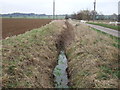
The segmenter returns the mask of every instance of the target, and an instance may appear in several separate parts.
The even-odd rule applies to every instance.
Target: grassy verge
[[[97,23],[89,22],[87,23],[90,24],[102,26],[108,28],[114,29],[120,31],[120,26],[116,26],[105,24],[101,23]]]
[[[80,25],[76,27],[76,30],[74,30],[75,34],[75,41],[70,45],[66,49],[67,56],[69,61],[68,64],[68,69],[70,77],[70,85],[74,88],[117,88],[118,86],[118,80],[120,76],[120,74],[118,66],[118,57],[119,55],[118,50],[119,52],[118,47],[117,47],[112,44],[117,44],[117,39],[116,37],[112,37],[112,38],[106,35],[101,32],[97,32],[93,30],[90,30],[90,28],[85,26],[86,25]]]
[[[2,50],[2,72],[2,86],[7,88],[33,88],[52,88],[53,86],[53,78],[52,73],[55,65],[57,61],[57,54],[55,41],[56,37],[54,36],[60,33],[60,30],[56,30],[59,28],[60,29],[62,28],[61,23],[60,27],[58,27],[57,23],[54,22],[52,23],[40,28],[32,30],[20,35],[11,37],[2,41],[3,45]]]
[[[119,48],[120,48],[120,38],[118,37],[116,37],[107,33],[104,32],[96,29],[94,28],[90,28],[93,30],[97,31],[97,32],[107,36],[113,39],[116,43],[113,43],[113,46]]]

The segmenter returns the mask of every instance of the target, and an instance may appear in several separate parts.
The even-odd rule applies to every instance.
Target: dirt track
[[[97,29],[101,31],[109,34],[117,37],[120,37],[119,34],[120,36],[120,32],[112,29],[103,27],[101,26],[89,24],[85,24],[93,28]]]
[[[44,25],[50,22],[52,20],[48,19],[2,19],[2,37],[3,39],[10,36],[21,34],[27,31],[37,28],[39,28]]]

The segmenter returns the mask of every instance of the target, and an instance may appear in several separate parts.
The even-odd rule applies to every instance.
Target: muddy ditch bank
[[[65,21],[65,23],[63,27],[63,31],[59,34],[61,35],[58,35],[56,41],[56,45],[58,52],[63,51],[65,51],[67,46],[71,44],[74,39],[74,29],[72,25],[67,21]]]
[[[73,27],[66,19],[65,24],[63,28],[64,29],[60,34],[60,36],[59,34],[56,40],[56,45],[58,53],[58,63],[55,68],[53,72],[54,78],[55,88],[69,88],[69,81],[67,69],[68,67],[68,59],[67,59],[65,51],[66,51],[65,49],[68,45],[72,44],[71,43],[74,39],[74,34]]]
[[[11,88],[52,88],[54,87],[54,83],[53,72],[55,65],[57,64],[58,52],[57,53],[58,48],[56,48],[56,37],[61,34],[62,31],[65,23],[61,20],[56,20],[58,21],[53,21],[49,24],[40,28],[32,30],[20,35],[11,37],[3,40],[2,43],[3,46],[1,52],[2,50],[2,87]]]

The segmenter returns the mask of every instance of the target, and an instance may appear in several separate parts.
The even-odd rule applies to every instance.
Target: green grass
[[[111,68],[107,66],[100,66],[100,70],[101,69],[103,74],[101,75],[100,76],[100,77],[105,79],[108,78],[106,75],[111,75],[116,78],[116,77],[119,78],[120,76],[120,72],[117,66],[113,68]]]
[[[109,67],[105,66],[100,66],[100,69],[103,71],[99,73],[98,78],[99,79],[106,80],[110,78],[107,76],[111,74],[114,78],[115,77],[120,78],[120,71],[118,69],[118,67],[117,67],[113,69]],[[113,39],[116,43],[113,43],[112,45],[117,48],[119,49],[120,47],[120,38],[118,37],[113,36],[107,33],[101,31],[94,28],[91,29],[96,31],[97,31],[97,32],[105,35]]]
[[[89,22],[87,23],[90,24],[102,26],[107,28],[114,29],[120,31],[120,26],[116,26],[105,24],[101,23],[97,23]]]
[[[98,79],[103,80],[107,80],[111,78],[108,76],[109,75],[103,72],[99,72],[97,78]]]
[[[109,34],[99,30],[94,28],[91,29],[96,31],[97,31],[97,32],[105,35],[111,38],[116,42],[118,43],[116,43],[111,44],[115,47],[120,48],[120,38],[115,36],[113,36]]]

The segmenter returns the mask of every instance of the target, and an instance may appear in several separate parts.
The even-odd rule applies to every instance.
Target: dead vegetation
[[[75,36],[75,41],[70,45],[66,49],[67,56],[69,61],[68,62],[69,68],[70,82],[71,87],[76,88],[117,88],[118,86],[118,79],[119,75],[118,64],[118,48],[113,46],[114,42],[116,44],[117,42],[112,39],[111,38],[93,30],[90,30],[90,28],[84,25],[81,24],[76,26],[75,25],[76,29],[74,30]],[[76,23],[72,21],[70,21],[74,26]]]
[[[14,36],[7,39],[3,40],[2,54],[2,67],[3,71],[2,76],[2,85],[3,87],[16,88],[53,88],[53,77],[52,73],[57,61],[57,49],[55,45],[56,36],[61,32],[64,23],[63,22],[63,21],[55,21],[43,27],[38,29],[35,29],[25,33],[18,36]]]

